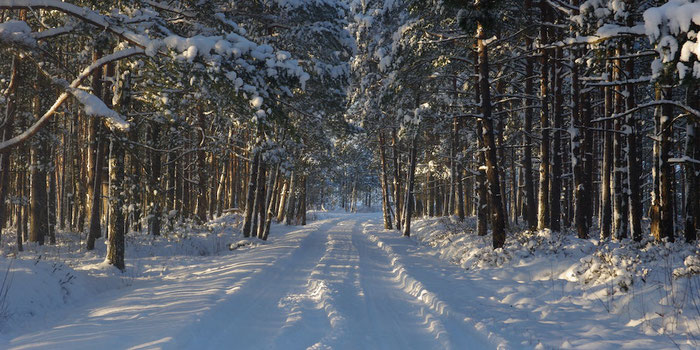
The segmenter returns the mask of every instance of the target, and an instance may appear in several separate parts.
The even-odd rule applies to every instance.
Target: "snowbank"
[[[69,311],[72,306],[93,298],[102,293],[131,286],[138,281],[160,276],[184,263],[183,257],[228,254],[232,254],[228,245],[241,241],[240,227],[241,216],[237,214],[227,214],[204,225],[180,224],[169,232],[164,227],[164,234],[156,238],[143,232],[129,232],[126,239],[126,256],[127,268],[125,274],[105,263],[106,247],[104,239],[98,239],[94,251],[85,251],[84,235],[70,232],[57,232],[58,244],[54,246],[46,245],[25,244],[25,252],[15,254],[15,245],[8,239],[4,240],[0,250],[0,315],[0,334],[7,334],[49,324],[50,320]],[[246,250],[263,243],[259,241],[243,245],[237,250]],[[6,236],[14,236],[14,232],[8,231]]]
[[[589,341],[595,341],[595,348],[618,348],[620,344],[633,348],[666,348],[697,349],[700,345],[700,242],[692,245],[680,241],[658,245],[649,239],[639,243],[628,241],[598,244],[596,239],[582,240],[577,238],[574,232],[554,233],[547,230],[531,234],[524,230],[509,236],[503,249],[491,249],[491,235],[481,237],[476,235],[474,218],[468,218],[464,224],[453,218],[432,218],[417,221],[414,225],[413,239],[432,248],[432,253],[465,269],[470,278],[487,280],[496,293],[496,299],[512,308],[526,310],[542,322],[558,324],[558,330],[535,327],[524,323],[521,332],[525,330],[543,339],[540,345],[544,348],[576,348],[593,346]],[[521,323],[514,315],[508,324]]]

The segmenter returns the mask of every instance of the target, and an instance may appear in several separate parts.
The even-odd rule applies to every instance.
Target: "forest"
[[[105,262],[126,272],[129,235],[171,236],[185,225],[200,227],[227,214],[239,215],[241,237],[266,241],[274,225],[307,225],[308,213],[339,209],[351,213],[380,208],[383,227],[410,237],[417,220],[442,216],[463,224],[474,235],[487,238],[496,253],[522,233],[559,232],[604,247],[622,243],[637,247],[683,244],[692,253],[686,261],[687,273],[699,275],[700,171],[700,2],[691,0],[377,0],[0,0],[0,237],[3,255],[21,258],[24,250],[61,244],[62,235],[76,235],[82,252],[106,244]]]

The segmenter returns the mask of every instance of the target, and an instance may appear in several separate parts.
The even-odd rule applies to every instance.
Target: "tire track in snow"
[[[505,339],[494,333],[487,330],[485,325],[474,321],[473,319],[451,307],[410,274],[401,260],[401,256],[393,251],[391,246],[380,239],[374,232],[380,230],[378,224],[368,221],[363,224],[363,233],[366,238],[373,243],[386,254],[389,260],[397,279],[401,284],[401,289],[406,293],[410,295],[433,311],[447,320],[457,321],[458,325],[454,326],[448,322],[445,323],[453,334],[464,329],[459,324],[470,326],[474,331],[474,335],[481,339],[484,344],[480,346],[471,342],[475,339],[470,339],[470,344],[463,344],[469,346],[465,348],[481,348],[488,345],[495,347],[500,350],[511,348]]]
[[[278,303],[293,289],[299,289],[303,287],[315,264],[324,252],[325,240],[315,232],[326,231],[335,226],[341,219],[337,218],[323,221],[289,233],[273,242],[274,249],[287,249],[286,253],[270,261],[246,279],[238,281],[228,289],[226,294],[210,313],[203,315],[198,323],[192,327],[183,335],[186,339],[184,348],[202,348],[202,344],[206,344],[203,348],[228,348],[235,344],[245,344],[244,348],[254,349],[271,348],[274,335],[287,321],[289,317]]]
[[[362,228],[358,228],[358,232],[353,237],[353,242],[360,252],[361,257],[365,256],[365,266],[371,262],[373,262],[384,271],[383,281],[384,286],[377,286],[372,279],[367,278],[367,273],[362,287],[366,292],[370,314],[380,314],[383,318],[390,314],[397,324],[406,323],[405,315],[399,316],[402,312],[392,307],[391,302],[377,302],[374,297],[379,292],[384,294],[388,293],[382,287],[390,290],[396,300],[400,300],[415,310],[414,317],[418,319],[417,326],[432,337],[432,348],[447,349],[455,348],[451,342],[441,320],[433,314],[430,309],[415,300],[412,294],[407,292],[389,256],[375,245],[366,235],[363,222]],[[425,345],[416,346],[418,339],[413,339],[401,344],[399,348],[429,348]],[[415,332],[415,328],[408,331]]]

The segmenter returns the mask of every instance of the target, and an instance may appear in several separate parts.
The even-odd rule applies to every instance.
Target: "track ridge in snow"
[[[487,330],[481,323],[477,322],[472,318],[458,311],[451,307],[434,293],[427,288],[424,284],[409,273],[399,254],[395,253],[390,245],[380,238],[378,234],[372,233],[380,230],[379,226],[375,223],[369,221],[364,224],[363,232],[367,237],[369,241],[373,243],[389,257],[391,266],[393,267],[397,280],[401,281],[403,291],[425,305],[431,310],[440,316],[464,323],[464,325],[473,329],[472,333],[475,338],[481,338],[484,348],[488,344],[499,349],[505,349],[510,347],[507,341],[500,336]]]

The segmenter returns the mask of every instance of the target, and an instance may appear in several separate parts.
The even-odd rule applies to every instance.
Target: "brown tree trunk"
[[[697,118],[689,117],[686,128],[686,134],[685,157],[687,157],[685,164],[685,176],[686,180],[685,189],[686,196],[685,211],[685,221],[684,234],[686,242],[694,242],[697,238],[697,232],[700,228],[700,194],[700,164],[697,163],[700,158],[700,126]],[[696,110],[700,109],[700,87],[696,81],[687,88],[687,105]]]
[[[390,198],[389,193],[387,173],[386,159],[385,152],[385,143],[383,133],[380,129],[378,137],[379,145],[379,151],[381,167],[381,176],[382,198],[382,204],[384,223],[384,229],[392,229],[392,221],[389,202]]]
[[[609,239],[611,236],[612,210],[611,185],[611,177],[613,169],[613,138],[610,131],[611,127],[610,121],[606,121],[603,125],[603,157],[601,171],[601,209],[599,221],[600,221],[600,241]],[[613,113],[613,89],[610,87],[604,87],[605,103],[605,117],[610,117]],[[608,81],[612,81],[612,69],[608,67]]]
[[[543,49],[541,52],[541,103],[540,122],[541,126],[540,163],[539,173],[540,177],[539,185],[540,185],[538,200],[538,229],[550,228],[550,197],[549,193],[550,187],[550,167],[549,106],[549,91],[548,86],[550,66],[549,65],[549,50]],[[540,44],[548,44],[548,29],[545,24],[540,27]],[[548,6],[545,2],[541,3],[542,19],[545,23],[549,21]]]
[[[17,87],[20,83],[20,72],[21,58],[15,54],[12,58],[10,77],[10,81],[6,89],[6,93],[7,99],[5,107],[5,115],[2,123],[3,127],[0,131],[0,142],[7,140],[12,138],[12,132],[16,115],[16,109],[18,97],[17,91]],[[7,217],[9,217],[10,209],[6,207],[6,197],[10,190],[10,162],[11,148],[4,151],[0,152],[0,237],[7,221]],[[21,248],[21,239],[17,246]]]
[[[638,242],[642,240],[642,229],[641,225],[642,211],[640,178],[641,174],[640,165],[640,159],[637,148],[637,136],[636,119],[634,114],[631,113],[626,116],[625,120],[627,155],[627,170],[628,188],[627,195],[629,207],[629,222],[630,232],[633,240]],[[635,97],[635,88],[633,84],[626,84],[626,107],[629,111],[636,106]],[[628,59],[625,64],[627,80],[634,78],[634,59]],[[631,50],[631,43],[627,42],[627,51]],[[631,15],[627,24],[632,24],[633,20]]]
[[[479,67],[479,81],[481,95],[482,133],[486,150],[485,155],[486,177],[487,175],[489,194],[493,244],[494,249],[503,247],[505,240],[505,216],[502,205],[503,201],[501,197],[499,173],[499,168],[497,162],[496,148],[491,111],[488,53],[484,40],[483,28],[480,23],[477,28]]]
[[[161,194],[160,187],[162,172],[161,156],[159,152],[150,152],[150,165],[151,169],[149,178],[150,188],[149,194],[151,198],[150,204],[149,227],[150,234],[157,236],[161,234],[162,198],[163,194]],[[157,147],[159,146],[160,142],[161,124],[157,122],[151,122],[150,129],[150,138],[152,143]]]
[[[292,172],[289,188],[289,193],[287,201],[286,210],[285,225],[291,225],[293,220],[296,207],[296,203],[298,195],[297,194],[297,189],[295,188],[300,186],[294,182],[300,182],[299,176]]]
[[[551,173],[550,202],[550,228],[554,231],[561,231],[561,201],[562,181],[561,177],[562,173],[562,160],[561,133],[563,110],[563,99],[562,86],[563,80],[561,76],[562,72],[562,66],[560,62],[563,56],[561,47],[555,50],[555,59],[552,65],[553,69],[553,75],[552,79],[553,83],[554,104],[553,107],[553,136],[550,175]]]
[[[394,190],[395,212],[395,223],[396,229],[401,230],[402,216],[402,203],[401,190],[400,167],[397,132],[396,128],[392,128],[392,133],[393,166],[393,182]]]
[[[255,198],[257,186],[258,170],[261,156],[260,151],[256,148],[254,151],[253,159],[250,165],[250,171],[247,190],[243,227],[243,233],[244,237],[250,237],[252,233],[251,229],[255,213]]]
[[[101,126],[99,119],[88,116],[88,144],[87,159],[88,157],[87,170],[88,183],[87,190],[87,201],[89,209],[89,226],[86,244],[87,250],[93,250],[96,239],[102,236],[101,227],[102,183],[104,160]],[[92,91],[95,96],[102,97],[103,93],[102,80],[102,75],[100,70],[96,70],[92,77]],[[102,55],[98,42],[96,46],[93,52],[93,62],[97,61]],[[103,101],[107,102],[104,96]]]
[[[125,150],[123,144],[123,135],[115,134],[110,135],[109,158],[109,214],[108,237],[107,262],[112,265],[123,271],[125,270],[125,234],[126,232],[124,210],[125,202]],[[114,98],[119,101],[115,109],[122,112],[126,111],[130,103],[129,95],[130,89],[128,77],[119,80],[114,88]],[[108,65],[107,77],[119,77],[119,74],[114,74],[114,69],[112,65]],[[108,106],[112,103],[108,102]]]
[[[581,102],[581,88],[579,76],[579,67],[576,61],[579,55],[579,50],[575,49],[571,51],[571,83],[572,87],[571,94],[572,103],[571,118],[571,160],[574,178],[573,196],[574,200],[574,225],[579,239],[587,239],[589,230],[588,221],[586,217],[586,196],[590,189],[586,186],[585,177],[587,176],[584,170],[585,146],[584,147],[585,139],[584,133],[588,133],[582,122],[583,116]],[[572,0],[571,4],[577,8],[579,4],[578,0]]]
[[[537,219],[536,204],[534,184],[532,164],[532,126],[533,112],[531,99],[534,95],[533,77],[534,73],[534,60],[529,54],[525,61],[525,84],[524,91],[525,95],[524,102],[525,106],[524,117],[524,141],[525,145],[523,158],[524,192],[523,211],[530,230],[535,230],[537,227]],[[525,35],[525,44],[527,51],[533,48],[533,40],[527,35]],[[532,0],[525,0],[525,10],[529,15]]]
[[[407,173],[406,194],[404,203],[405,209],[403,231],[403,236],[410,236],[411,221],[414,207],[413,203],[415,175],[415,171],[417,160],[417,133],[412,138],[410,154],[408,174]]]
[[[659,139],[659,180],[657,193],[659,194],[658,207],[658,230],[656,238],[658,240],[666,239],[671,242],[674,241],[673,194],[672,184],[673,178],[673,171],[668,159],[671,157],[672,147],[671,140],[672,130],[673,106],[665,103],[661,108],[661,114],[658,119],[658,129],[656,137]],[[662,100],[671,99],[672,95],[672,91],[670,87],[662,87],[657,90],[657,100]]]
[[[48,134],[46,130],[41,130],[31,141],[31,151],[30,182],[31,186],[30,197],[29,218],[30,222],[29,237],[29,242],[36,242],[43,246],[45,241],[45,237],[48,233],[49,225],[48,201],[47,188],[47,170],[50,165],[47,158],[48,148]],[[32,107],[35,120],[41,117],[41,101],[40,96],[44,94],[43,78],[38,71],[34,87],[34,96],[32,100]]]
[[[205,145],[205,117],[203,108],[199,107],[197,110],[198,116],[198,131],[199,137],[197,146],[199,150],[197,152],[197,170],[198,182],[196,202],[196,216],[199,223],[201,224],[207,221],[207,187],[206,160],[206,153],[204,149]]]

